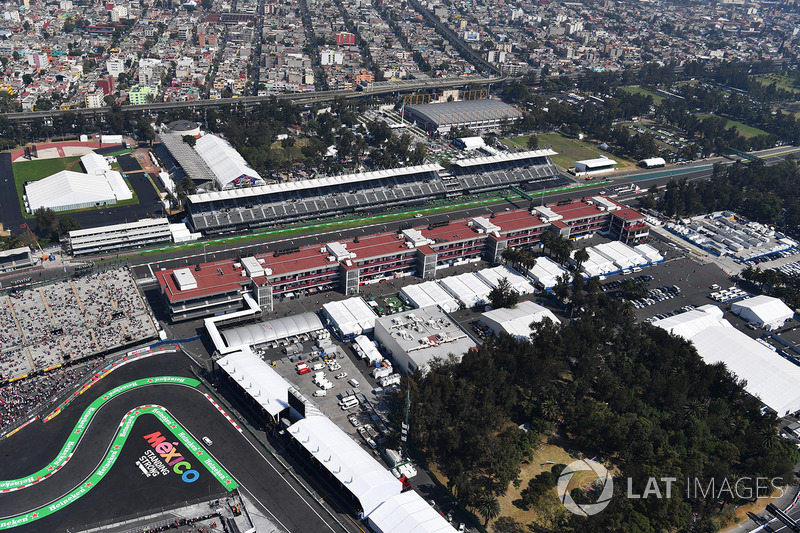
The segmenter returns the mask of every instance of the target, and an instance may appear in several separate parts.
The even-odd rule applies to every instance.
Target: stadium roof
[[[348,184],[405,175],[443,170],[445,168],[437,164],[427,164],[416,166],[395,168],[355,174],[351,174],[314,179],[271,184],[263,186],[240,189],[234,189],[190,195],[188,198],[191,203],[209,202],[230,199],[309,189],[323,188],[328,186]]]
[[[321,330],[325,328],[317,315],[311,312],[301,313],[273,320],[246,325],[223,331],[222,334],[228,346],[240,346],[261,344],[302,334]]]
[[[701,358],[708,364],[724,363],[730,372],[746,382],[744,388],[781,416],[800,410],[800,367],[791,362],[732,326],[728,321],[722,318],[722,311],[710,304],[698,309],[654,322],[653,324],[693,342]]]
[[[452,533],[456,530],[429,504],[416,491],[410,490],[390,498],[375,510],[369,517],[369,521],[375,530],[381,533]]]
[[[102,203],[117,199],[114,192],[105,177],[75,172],[67,170],[63,170],[57,173],[40,180],[29,183],[25,186],[25,190],[30,210],[33,211],[41,207],[56,209],[60,207],[96,203]]]
[[[259,186],[265,183],[263,179],[226,140],[211,134],[206,134],[197,140],[194,148],[215,175],[217,186],[221,189],[237,188],[243,186]]]
[[[248,393],[252,400],[258,403],[272,416],[276,416],[289,407],[288,402],[288,395],[289,383],[283,378],[269,365],[253,353],[248,347],[244,346],[242,351],[232,353],[218,360],[217,363],[222,370],[242,387]]]
[[[160,140],[180,166],[193,180],[203,182],[213,182],[215,178],[214,174],[205,162],[195,150],[188,144],[183,141],[183,135],[179,133],[168,133],[166,132],[159,135]]]
[[[522,114],[519,110],[497,99],[480,99],[476,100],[469,100],[406,106],[406,109],[430,122],[438,125],[461,124],[503,116],[515,118]]]
[[[511,153],[507,152],[491,156],[457,160],[451,161],[451,165],[462,167],[485,165],[496,163],[515,161],[532,158],[557,155],[557,152],[550,149],[543,149],[539,150],[518,152]]]
[[[363,511],[364,516],[368,516],[381,504],[402,491],[402,484],[365,450],[329,419],[324,416],[309,416],[288,427],[288,431],[296,441],[307,451],[340,483],[356,497]]]

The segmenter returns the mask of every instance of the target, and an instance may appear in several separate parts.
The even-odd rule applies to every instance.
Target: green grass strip
[[[155,415],[192,455],[185,459],[194,465],[192,459],[199,461],[220,484],[228,491],[234,490],[238,485],[231,477],[200,445],[162,406],[148,405],[135,408],[123,417],[117,433],[100,465],[81,485],[65,495],[45,506],[21,515],[0,519],[0,531],[27,524],[50,515],[64,508],[89,492],[109,471],[118,457],[137,418],[144,414]],[[137,380],[119,386],[99,397],[85,410],[56,458],[38,472],[24,478],[0,482],[0,491],[5,492],[26,488],[41,481],[65,465],[70,459],[81,438],[95,414],[101,406],[115,397],[129,390],[139,387],[163,383],[178,384],[196,387],[200,384],[200,380],[179,376],[162,376]]]

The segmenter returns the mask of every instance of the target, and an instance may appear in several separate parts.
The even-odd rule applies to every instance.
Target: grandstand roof
[[[381,504],[402,491],[402,484],[387,470],[366,451],[328,418],[324,416],[309,416],[290,426],[287,430],[297,442],[307,451],[340,483],[356,497],[363,511],[364,516],[368,516]]]
[[[198,139],[194,148],[214,174],[218,187],[223,190],[243,186],[259,186],[265,183],[263,179],[226,140],[211,134],[206,134]]]
[[[513,152],[515,153],[506,152],[491,156],[457,160],[451,161],[451,165],[462,167],[485,165],[496,163],[515,161],[531,158],[557,155],[557,152],[550,149],[544,149],[535,151]]]
[[[407,110],[429,121],[438,125],[461,124],[505,116],[509,118],[515,118],[521,115],[520,111],[500,100],[494,99],[479,99],[406,106]]]
[[[195,150],[188,144],[183,141],[183,135],[179,133],[162,133],[158,136],[160,140],[181,167],[193,180],[203,182],[211,182],[215,179],[214,174],[205,162]]]
[[[341,175],[309,180],[302,180],[241,189],[235,189],[189,195],[189,202],[194,203],[208,202],[270,194],[281,192],[295,191],[307,189],[313,189],[336,185],[355,183],[397,176],[443,170],[444,168],[437,164],[426,164],[417,166],[405,167],[354,174]]]
[[[28,183],[25,188],[30,210],[33,211],[40,207],[56,209],[60,207],[93,203],[99,203],[116,200],[114,192],[105,177],[64,170],[40,180]]]

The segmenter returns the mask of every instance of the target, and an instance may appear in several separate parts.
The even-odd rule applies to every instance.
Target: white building
[[[501,265],[496,267],[488,268],[479,271],[475,274],[483,281],[493,289],[498,287],[501,279],[505,278],[509,283],[512,289],[521,295],[534,293],[534,287],[528,279],[523,276],[513,268],[506,265]]]
[[[161,60],[153,58],[144,58],[139,61],[138,70],[139,84],[143,86],[151,86],[160,84],[163,67]]]
[[[441,311],[433,307],[427,307],[422,309],[381,317],[375,321],[375,338],[384,348],[387,354],[395,362],[394,366],[404,372],[412,372],[419,369],[423,374],[428,371],[430,362],[436,357],[446,359],[451,353],[459,360],[464,353],[475,347],[475,343],[457,324],[453,322]]]
[[[487,303],[489,294],[492,288],[474,273],[466,273],[458,275],[446,277],[438,281],[439,285],[452,296],[458,300],[464,307],[469,308]]]
[[[652,324],[692,342],[705,363],[710,364],[724,363],[728,369],[740,379],[746,381],[745,389],[782,417],[800,410],[800,367],[785,359],[766,346],[733,327],[728,321],[722,318],[723,314],[719,308],[711,305],[706,305],[697,309],[657,321]]]
[[[325,50],[320,53],[320,62],[322,66],[341,65],[343,64],[344,56],[342,52],[334,50]]]
[[[780,299],[764,295],[757,296],[745,299],[732,304],[731,311],[743,319],[757,327],[769,330],[773,330],[782,327],[785,322],[793,318],[794,312]]]
[[[482,314],[482,322],[491,329],[497,335],[503,332],[516,337],[528,338],[532,332],[531,324],[538,323],[547,318],[551,320],[554,324],[560,324],[559,320],[549,309],[530,301],[522,301],[512,308],[507,308],[495,309]]]
[[[459,304],[456,299],[449,294],[438,284],[434,281],[428,281],[419,284],[406,286],[402,288],[399,295],[401,299],[417,308],[422,308],[430,306],[438,306],[446,312],[453,312],[459,310]]]
[[[230,354],[218,360],[217,363],[222,372],[246,391],[249,396],[274,418],[289,410],[288,393],[290,387],[289,383],[259,357],[252,352],[249,347],[243,346],[241,350]]]
[[[318,316],[310,311],[263,322],[257,322],[221,331],[226,344],[231,347],[254,346],[277,342],[289,339],[293,340],[300,340],[304,336],[316,336],[324,327]]]
[[[253,187],[265,185],[265,181],[226,140],[211,134],[206,134],[198,139],[194,148],[215,176],[215,182],[219,190],[226,190],[244,187]]]
[[[454,527],[415,491],[408,491],[389,498],[368,517],[368,521],[373,530],[379,533],[455,533]]]
[[[547,257],[537,257],[534,266],[529,270],[528,274],[535,282],[539,286],[546,290],[550,289],[556,285],[558,278],[565,274],[569,275],[567,270],[557,263]]]
[[[171,241],[171,235],[168,218],[158,218],[156,219],[146,219],[136,222],[120,224],[70,231],[68,236],[65,240],[67,251],[74,256],[99,253],[144,246],[152,244]]]
[[[117,59],[109,59],[106,63],[106,69],[110,75],[116,79],[120,74],[125,72],[125,62],[121,59],[115,58]]]
[[[341,339],[346,340],[352,339],[359,335],[371,333],[375,327],[375,322],[378,317],[371,307],[360,297],[355,297],[340,301],[330,302],[323,305],[322,311],[329,324],[339,335]]]
[[[611,159],[603,157],[593,159],[585,160],[575,162],[575,169],[574,174],[577,176],[595,175],[605,173],[612,172],[617,162]]]

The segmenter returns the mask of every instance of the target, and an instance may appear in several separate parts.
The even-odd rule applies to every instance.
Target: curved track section
[[[153,433],[148,441],[156,453],[165,458],[175,473],[183,476],[189,480],[198,476],[195,465],[200,464],[229,492],[239,486],[231,475],[227,473],[177,421],[165,408],[157,405],[142,405],[131,410],[124,416],[112,441],[109,445],[105,455],[96,468],[77,486],[69,492],[45,505],[22,514],[0,518],[0,531],[31,523],[59,511],[88,493],[109,471],[117,459],[137,418],[144,414],[155,416],[178,441],[171,442],[159,433]],[[139,387],[167,383],[195,387],[200,384],[198,380],[179,376],[161,376],[132,381],[116,387],[97,399],[88,406],[76,424],[59,453],[50,463],[32,475],[19,479],[0,481],[0,492],[10,492],[30,487],[40,482],[56,472],[69,461],[95,414],[104,404],[119,395]],[[178,443],[186,449],[185,456],[179,452]]]

